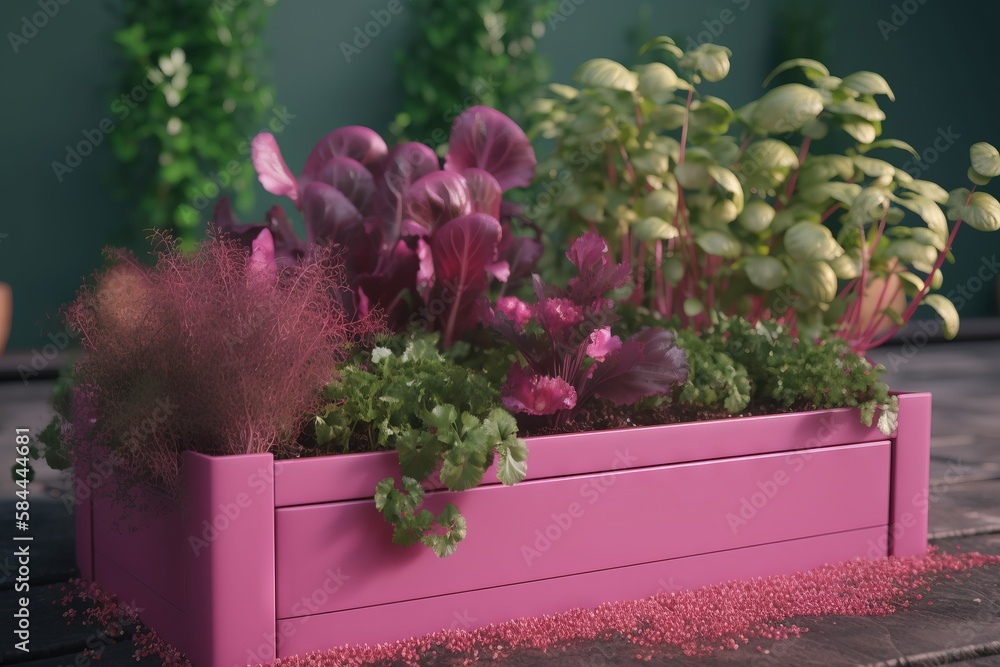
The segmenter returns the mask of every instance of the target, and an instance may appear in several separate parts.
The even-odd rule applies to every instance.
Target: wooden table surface
[[[804,620],[809,631],[801,637],[775,642],[760,642],[763,652],[725,651],[710,658],[693,659],[681,656],[650,662],[629,659],[612,644],[582,644],[554,654],[516,654],[500,665],[570,665],[651,664],[702,665],[932,665],[959,664],[969,667],[1000,666],[1000,578],[995,567],[971,570],[973,576],[943,581],[935,585],[932,606],[909,609],[886,617],[825,617]],[[972,342],[881,348],[872,355],[888,367],[892,388],[934,393],[932,436],[930,542],[942,548],[1000,555],[1000,342]],[[50,602],[61,597],[59,585],[74,575],[72,509],[62,501],[69,487],[65,475],[42,469],[31,488],[32,549],[31,578],[31,654],[14,651],[11,631],[4,632],[0,645],[0,662],[46,667],[92,664],[81,653],[84,647],[104,645],[94,629],[77,623],[67,626],[61,615],[63,608]],[[16,427],[41,427],[50,415],[47,399],[52,383],[0,383],[0,432],[13,434]],[[0,544],[0,613],[10,624],[15,607],[13,540],[13,489],[7,467],[13,464],[13,449],[4,447],[10,461],[1,461]],[[99,665],[156,664],[156,660],[133,661],[131,641],[104,647]]]

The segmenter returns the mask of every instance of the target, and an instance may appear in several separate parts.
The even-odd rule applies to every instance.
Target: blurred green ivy
[[[447,141],[451,121],[465,108],[480,104],[497,108],[519,122],[541,83],[548,78],[548,64],[536,51],[537,42],[546,32],[546,19],[556,13],[557,1],[550,0],[413,0],[411,5],[414,22],[408,46],[395,54],[405,99],[403,107],[391,124],[390,131],[400,140],[417,140],[436,148]]]
[[[113,34],[122,60],[120,89],[110,103],[117,129],[109,137],[119,165],[116,182],[132,213],[124,235],[133,240],[150,228],[169,230],[187,246],[196,242],[218,196],[225,191],[232,193],[237,209],[251,206],[254,192],[249,143],[270,112],[276,113],[272,88],[260,83],[261,37],[269,8],[278,0],[123,0],[119,8],[122,27]]]

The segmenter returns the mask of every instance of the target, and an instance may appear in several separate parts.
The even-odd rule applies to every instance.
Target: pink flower
[[[565,329],[578,324],[583,321],[583,314],[579,306],[569,299],[561,298],[546,298],[535,304],[536,312],[542,324],[551,334],[555,334]]]
[[[598,362],[603,362],[607,356],[621,348],[622,343],[619,337],[611,335],[610,327],[604,327],[591,333],[588,339],[589,344],[586,350],[586,354]]]
[[[504,315],[509,320],[513,322],[518,329],[523,328],[526,322],[530,319],[532,314],[531,309],[532,308],[516,297],[511,296],[498,298],[496,304],[496,310]]]
[[[502,401],[505,407],[513,412],[520,412],[535,415],[549,415],[565,409],[571,409],[576,406],[577,394],[574,388],[561,378],[535,375],[526,375],[521,367],[516,364],[511,369],[502,390]]]

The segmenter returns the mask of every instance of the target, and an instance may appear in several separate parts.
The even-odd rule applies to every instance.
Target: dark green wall
[[[0,46],[5,103],[0,108],[4,154],[0,174],[5,203],[0,240],[0,279],[13,285],[15,296],[15,328],[10,347],[31,349],[59,328],[53,317],[59,305],[70,299],[81,278],[97,267],[100,252],[123,212],[110,194],[111,153],[105,140],[59,183],[50,163],[65,160],[65,144],[78,142],[105,117],[114,117],[106,101],[119,92],[110,37],[115,21],[106,4],[69,0],[15,55],[8,36]],[[1000,94],[992,84],[993,28],[1000,17],[1000,6],[986,1],[955,4],[854,0],[832,3],[835,21],[827,49],[834,74],[869,68],[884,74],[897,93],[885,131],[922,149],[931,148],[939,129],[951,127],[961,138],[926,169],[926,175],[952,186],[962,183],[968,145],[980,139],[1000,144],[992,119]],[[278,138],[292,171],[298,171],[315,140],[340,124],[364,124],[383,131],[399,105],[398,82],[392,52],[405,40],[410,22],[405,8],[348,64],[341,49],[387,0],[333,3],[325,0],[281,0],[273,11],[266,44],[277,92],[277,111],[291,118]],[[553,78],[565,82],[579,61],[600,55],[628,62],[633,55],[628,35],[640,22],[646,35],[694,36],[715,29],[715,41],[734,50],[731,78],[715,86],[717,94],[738,103],[758,95],[760,81],[774,62],[782,25],[773,18],[779,0],[703,0],[695,3],[672,0],[562,0],[563,13],[553,19],[539,50],[553,61]],[[1000,250],[1000,234],[989,236],[965,229],[957,243],[961,266],[952,267],[948,285],[965,285],[984,261]],[[39,12],[38,0],[6,0],[0,4],[0,26],[5,34],[21,32],[23,17]],[[997,314],[992,286],[980,289],[961,310],[963,317]],[[878,20],[892,21],[893,4],[918,9],[884,39]],[[256,208],[260,215],[274,200],[261,191]]]

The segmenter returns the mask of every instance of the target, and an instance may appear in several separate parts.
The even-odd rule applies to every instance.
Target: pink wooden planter
[[[372,493],[378,480],[399,473],[394,452],[275,462],[269,454],[222,457],[184,454],[185,502],[172,511],[117,520],[121,512],[98,492],[77,513],[77,561],[82,573],[142,609],[142,618],[189,656],[196,667],[245,665],[348,643],[386,642],[449,627],[472,628],[521,616],[550,613],[736,579],[792,572],[857,557],[920,554],[926,549],[930,414],[929,394],[900,395],[900,427],[892,439],[860,424],[855,410],[842,409],[529,439],[529,477],[516,487],[502,487],[491,473],[477,489],[457,494],[437,489],[426,494],[432,510],[454,501],[469,521],[469,534],[454,556],[441,560],[424,547],[405,549],[390,544],[390,530],[373,507]],[[77,469],[82,484],[88,470]]]

